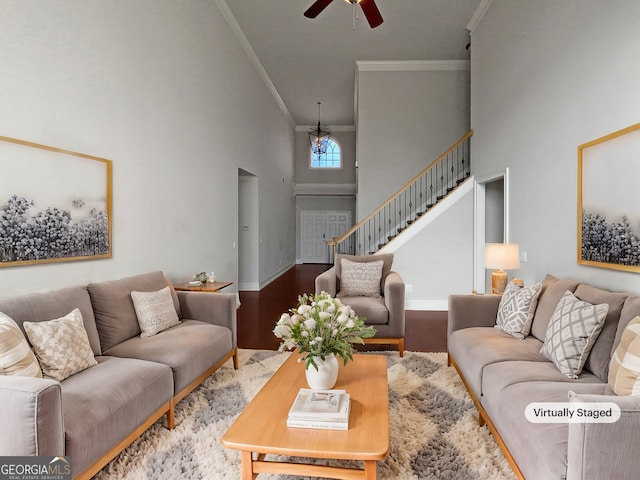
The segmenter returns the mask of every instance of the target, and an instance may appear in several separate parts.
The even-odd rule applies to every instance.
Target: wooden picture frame
[[[640,273],[640,190],[637,183],[640,178],[640,123],[578,146],[578,242],[577,255],[579,264]]]
[[[0,268],[45,263],[112,258],[112,162],[106,159],[12,138],[0,136],[0,263]]]

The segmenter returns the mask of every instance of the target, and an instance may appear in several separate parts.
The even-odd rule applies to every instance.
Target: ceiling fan
[[[383,19],[375,3],[375,0],[344,0],[348,3],[354,4],[360,4],[363,12],[371,28],[375,28],[383,23]],[[304,16],[311,18],[317,17],[333,0],[316,0],[307,11],[304,12]]]

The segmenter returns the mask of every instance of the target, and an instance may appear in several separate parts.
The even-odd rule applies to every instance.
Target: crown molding
[[[480,4],[474,13],[466,28],[473,34],[476,29],[492,4],[493,0],[481,0]]]
[[[445,71],[470,70],[470,62],[467,60],[415,60],[413,61],[356,61],[357,72],[365,71]]]
[[[285,104],[256,54],[245,35],[225,0],[214,0],[222,14],[226,22],[234,34],[236,38],[246,53],[274,98],[276,102],[291,125],[295,127],[295,123]]]
[[[330,133],[337,132],[355,132],[356,130],[355,125],[330,125],[328,126],[323,124],[322,126],[328,128],[330,131]],[[309,125],[307,126],[303,125],[299,125],[295,127],[295,132],[303,132],[307,133],[310,129],[317,128],[317,125]]]

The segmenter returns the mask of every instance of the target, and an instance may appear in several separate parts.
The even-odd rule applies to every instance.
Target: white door
[[[326,242],[334,237],[338,237],[345,233],[350,226],[351,213],[347,211],[343,212],[301,211],[301,259],[303,263],[330,263],[330,248]]]

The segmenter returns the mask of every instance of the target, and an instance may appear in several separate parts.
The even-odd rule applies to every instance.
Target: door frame
[[[485,224],[487,215],[486,192],[486,184],[502,179],[504,187],[503,210],[503,230],[504,234],[503,243],[509,243],[509,201],[510,195],[509,168],[505,167],[503,171],[498,172],[484,176],[475,178],[474,185],[474,252],[473,287],[474,291],[481,293],[486,292],[486,272],[484,266],[484,254],[486,233]]]

